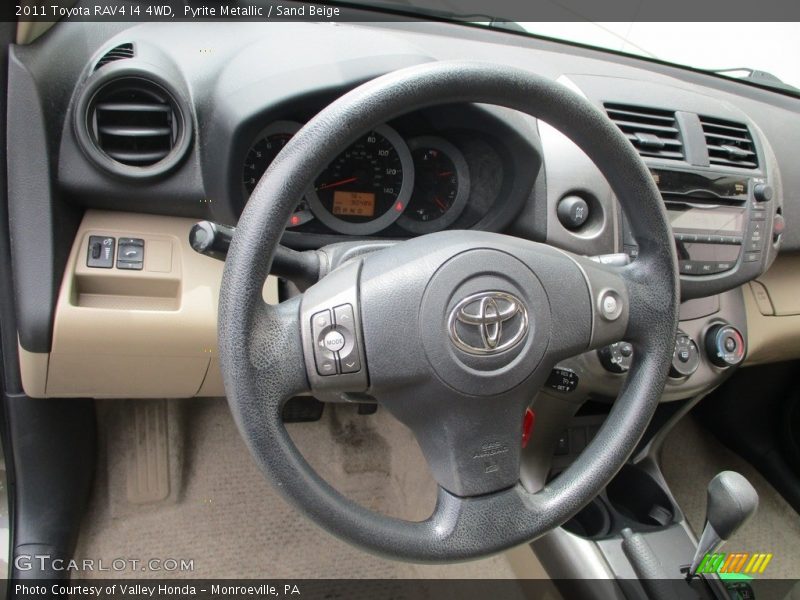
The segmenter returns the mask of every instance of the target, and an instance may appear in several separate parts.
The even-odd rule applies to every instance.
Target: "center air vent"
[[[706,116],[700,116],[700,119],[708,150],[710,164],[752,169],[759,167],[753,138],[748,127],[744,124]]]
[[[608,115],[632,143],[641,156],[654,157],[671,160],[683,160],[685,156],[679,128],[677,124],[674,111],[646,107],[609,103],[605,103],[604,106]]]
[[[190,124],[184,117],[186,113],[166,84],[156,82],[148,75],[124,75],[110,78],[106,77],[94,87],[94,94],[87,90],[88,101],[81,103],[85,121],[79,123],[79,136],[92,157],[102,166],[118,174],[129,176],[144,176],[162,173],[176,163],[188,148]]]

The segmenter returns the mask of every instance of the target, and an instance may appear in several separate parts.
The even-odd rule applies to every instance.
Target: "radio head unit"
[[[760,274],[770,254],[772,235],[772,213],[771,190],[763,177],[723,173],[674,170],[651,168],[653,178],[663,197],[676,243],[684,298],[716,293],[729,289]],[[636,248],[625,226],[623,232],[624,248],[633,258],[636,254]]]

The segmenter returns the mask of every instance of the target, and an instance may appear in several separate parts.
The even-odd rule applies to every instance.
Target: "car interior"
[[[0,169],[0,324],[4,412],[0,520],[7,581],[365,580],[362,597],[424,597],[425,581],[461,581],[463,595],[564,598],[792,598],[800,569],[800,260],[800,90],[524,33],[509,23],[489,26],[398,14],[362,4],[351,22],[21,21],[2,23],[5,161]]]

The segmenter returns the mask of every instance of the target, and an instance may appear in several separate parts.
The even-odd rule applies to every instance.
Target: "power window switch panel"
[[[89,237],[87,256],[87,267],[96,268],[112,268],[114,264],[115,244],[115,238],[107,236],[93,236]]]

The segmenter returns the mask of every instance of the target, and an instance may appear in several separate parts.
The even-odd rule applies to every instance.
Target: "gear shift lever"
[[[714,477],[708,485],[707,494],[707,507],[706,522],[694,557],[689,570],[687,578],[693,577],[705,555],[714,552],[738,530],[756,511],[758,504],[758,493],[744,476],[732,471],[723,471]]]

